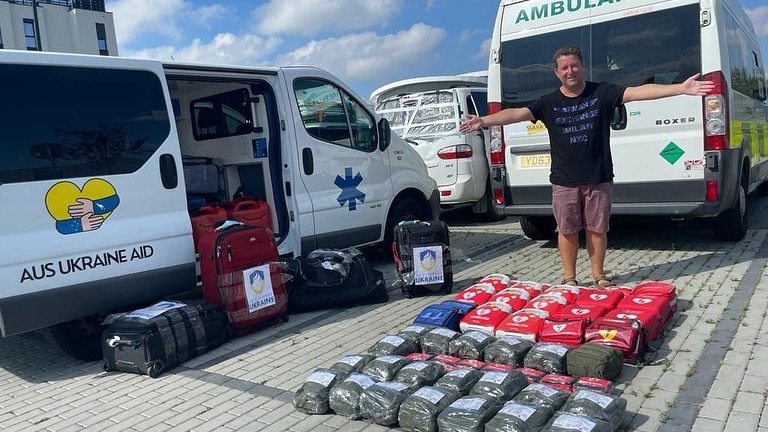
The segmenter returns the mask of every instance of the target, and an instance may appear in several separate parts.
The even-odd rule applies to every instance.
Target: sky
[[[487,70],[490,41],[499,0],[239,0],[226,2],[213,0],[105,0],[106,9],[114,15],[119,55],[123,57],[259,66],[306,65],[318,66],[335,74],[366,100],[377,87],[402,79],[435,75],[450,75]],[[761,43],[764,61],[768,61],[768,7],[765,0],[739,0],[752,20]]]

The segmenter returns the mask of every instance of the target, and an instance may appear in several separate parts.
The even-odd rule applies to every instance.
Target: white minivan
[[[4,155],[0,163],[0,328],[4,337],[56,324],[53,333],[66,351],[82,359],[101,355],[93,351],[101,315],[166,296],[196,289],[196,259],[189,210],[203,204],[217,204],[244,195],[267,203],[280,255],[301,255],[320,247],[341,248],[391,242],[394,224],[404,219],[434,219],[440,214],[437,187],[416,152],[390,129],[363,100],[330,73],[312,67],[258,67],[201,65],[107,57],[0,50],[0,80],[6,84],[0,103],[0,128],[3,132]]]
[[[466,114],[485,115],[487,110],[486,91],[487,78],[484,73],[453,76],[432,76],[408,79],[390,83],[375,90],[370,97],[372,104],[380,115],[389,120],[392,130],[412,145],[425,161],[430,175],[437,181],[441,204],[445,209],[460,204],[471,204],[474,212],[481,214],[488,220],[498,220],[499,216],[494,209],[488,174],[489,170],[487,152],[489,137],[487,128],[468,134],[459,133],[458,128]]]

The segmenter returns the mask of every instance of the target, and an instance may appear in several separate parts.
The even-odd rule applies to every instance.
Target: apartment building
[[[113,16],[111,12],[105,11],[104,0],[0,0],[0,48],[7,49],[94,54],[117,56],[118,52]]]

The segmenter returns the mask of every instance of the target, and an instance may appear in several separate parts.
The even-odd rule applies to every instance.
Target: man
[[[715,87],[711,81],[697,81],[698,73],[682,83],[669,85],[649,84],[633,87],[626,87],[605,83],[586,82],[583,75],[583,59],[579,47],[570,46],[557,50],[554,56],[555,73],[561,83],[560,87],[523,108],[509,108],[488,116],[467,115],[467,120],[459,126],[461,132],[471,132],[487,126],[497,126],[525,121],[542,121],[548,130],[551,156],[552,209],[557,223],[558,245],[563,267],[563,284],[579,285],[576,276],[576,262],[579,243],[578,234],[581,229],[586,229],[586,242],[594,286],[601,287],[613,284],[604,267],[611,203],[613,168],[610,149],[610,122],[615,108],[628,102],[655,99],[684,94],[703,97]]]

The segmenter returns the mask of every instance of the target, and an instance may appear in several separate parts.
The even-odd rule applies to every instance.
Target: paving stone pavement
[[[433,296],[405,299],[393,289],[388,303],[291,315],[290,320],[232,341],[154,379],[144,376],[103,371],[99,362],[84,363],[67,357],[52,344],[46,330],[0,340],[0,431],[237,431],[337,432],[398,430],[333,415],[305,415],[291,405],[293,394],[315,368],[327,367],[345,354],[363,352],[383,335],[395,333],[408,324],[424,306],[452,296]],[[639,222],[624,220],[612,221],[607,266],[620,284],[632,286],[647,279],[673,282],[678,289],[679,309],[660,340],[654,341],[651,360],[642,367],[627,366],[616,380],[618,393],[628,402],[623,431],[768,431],[768,368],[768,325],[764,324],[768,310],[768,197],[750,197],[751,226],[744,240],[734,244],[714,241],[706,221],[675,223],[665,220]],[[553,283],[561,279],[556,243],[526,240],[514,217],[498,223],[478,223],[469,213],[459,210],[443,214],[450,227],[455,273],[454,293],[490,273],[506,273],[517,279]],[[367,250],[366,255],[384,273],[388,282],[394,282],[394,266],[381,251]],[[590,275],[585,251],[581,248],[577,276],[586,281]]]

